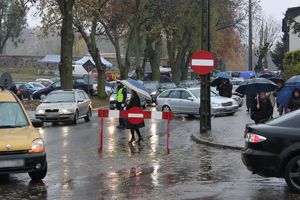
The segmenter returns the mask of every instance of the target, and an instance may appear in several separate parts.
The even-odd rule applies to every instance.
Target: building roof
[[[91,56],[85,56],[80,59],[74,62],[75,65],[81,65],[85,64],[89,59],[95,66],[95,63],[92,58]],[[111,67],[113,66],[112,63],[111,63],[105,59],[106,58],[101,57],[101,62],[107,67]]]
[[[58,64],[60,61],[60,55],[52,54],[48,55],[45,56],[45,57],[40,60],[38,60],[38,62],[45,63],[51,63]]]
[[[300,5],[299,7],[295,7],[289,8],[287,9],[285,17],[286,15],[286,17],[297,18],[295,17],[300,16]]]

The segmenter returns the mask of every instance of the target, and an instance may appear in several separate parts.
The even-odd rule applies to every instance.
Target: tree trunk
[[[62,89],[72,89],[73,87],[72,74],[72,67],[73,45],[74,40],[73,27],[73,17],[72,12],[74,0],[70,0],[68,1],[60,1],[59,6],[60,4],[60,10],[62,15],[62,19],[61,40],[61,59],[59,64],[59,68],[61,84]]]
[[[162,51],[162,43],[161,39],[159,39],[155,41],[155,49],[153,49],[152,44],[152,42],[148,41],[149,55],[149,60],[151,65],[152,75],[152,80],[159,81],[160,81],[160,72],[159,68],[160,64],[160,58]]]
[[[172,72],[172,78],[173,82],[175,82],[176,84],[177,76],[177,71],[175,67],[176,67],[175,64],[175,43],[171,41],[168,38],[167,42],[167,46],[168,58],[168,67],[170,67]]]

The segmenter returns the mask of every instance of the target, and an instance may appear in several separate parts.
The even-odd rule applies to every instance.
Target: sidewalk
[[[250,124],[254,122],[250,118],[250,114],[246,112],[246,108],[242,107],[239,112],[237,112],[234,116],[212,117],[212,128],[211,133],[206,134],[194,133],[191,136],[192,140],[197,143],[215,147],[231,149],[236,150],[242,150],[244,146],[244,132],[246,124]]]

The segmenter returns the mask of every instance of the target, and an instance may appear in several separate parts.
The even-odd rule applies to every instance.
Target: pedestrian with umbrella
[[[151,100],[151,97],[147,90],[142,83],[135,80],[129,79],[127,80],[122,80],[121,83],[125,85],[127,88],[131,89],[131,97],[126,107],[127,110],[137,107],[141,108],[141,104],[140,100],[139,95],[147,99]],[[127,129],[130,129],[131,137],[131,139],[127,142],[130,143],[130,144],[135,141],[139,144],[143,139],[142,137],[139,129],[145,127],[145,125],[144,120],[138,124],[134,124],[128,121],[127,124]],[[135,131],[138,136],[137,142],[135,139]]]
[[[289,101],[288,106],[289,111],[294,111],[300,109],[300,89],[298,88],[297,88],[293,90],[292,95],[292,96]]]
[[[256,123],[260,123],[264,122],[272,117],[273,112],[273,108],[271,103],[266,94],[266,92],[274,91],[277,87],[277,85],[273,82],[267,79],[263,78],[254,78],[246,81],[239,86],[236,90],[238,92],[245,95],[250,96],[254,96],[259,95],[252,101],[251,108],[251,117],[255,122]]]
[[[210,84],[214,87],[219,91],[219,95],[225,97],[231,98],[232,94],[232,89],[233,87],[229,80],[230,78],[229,74],[225,72],[221,72],[217,74],[217,79],[216,79]]]

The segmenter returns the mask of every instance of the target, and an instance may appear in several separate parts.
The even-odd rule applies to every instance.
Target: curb
[[[222,144],[210,142],[206,140],[201,139],[198,137],[197,137],[192,134],[191,137],[191,138],[194,142],[198,144],[202,144],[207,146],[219,148],[225,149],[229,149],[239,151],[241,151],[245,148],[237,146],[233,146]]]

